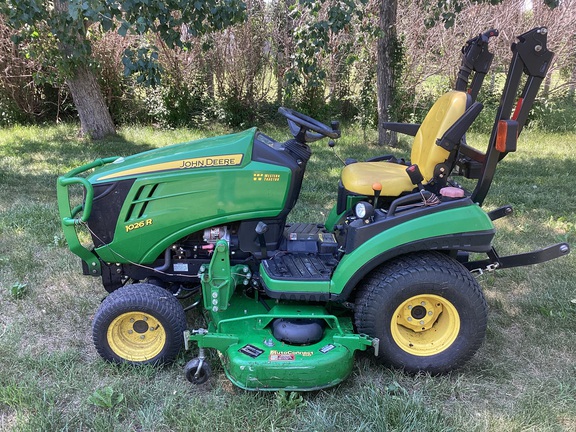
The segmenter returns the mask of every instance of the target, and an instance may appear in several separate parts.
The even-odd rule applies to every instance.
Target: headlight
[[[374,209],[372,205],[370,203],[366,202],[358,202],[354,208],[354,212],[357,218],[362,219],[368,219],[372,217],[374,213]]]

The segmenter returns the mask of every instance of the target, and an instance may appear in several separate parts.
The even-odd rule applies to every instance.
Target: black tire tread
[[[164,364],[172,362],[180,351],[183,345],[182,333],[187,329],[186,315],[179,301],[169,292],[158,286],[145,283],[138,283],[124,286],[114,291],[104,299],[94,318],[93,325],[93,342],[100,356],[106,360],[116,363],[145,364]],[[132,310],[141,310],[152,314],[157,318],[161,318],[167,334],[167,347],[154,359],[143,362],[132,362],[120,359],[110,353],[101,339],[106,335],[107,329],[112,320],[120,314]],[[168,332],[174,333],[171,337]]]
[[[381,309],[393,288],[400,280],[417,274],[423,271],[432,273],[441,274],[460,280],[468,289],[467,298],[473,307],[481,311],[483,319],[477,323],[478,329],[470,343],[471,349],[454,359],[453,363],[440,367],[432,366],[425,370],[432,373],[446,373],[461,366],[471,358],[483,342],[487,324],[487,304],[479,284],[471,274],[462,264],[443,253],[431,251],[400,256],[372,271],[364,280],[357,294],[355,305],[355,325],[358,332],[370,335],[378,334],[378,326],[377,321],[381,313]],[[383,363],[395,367],[403,368],[407,371],[415,373],[419,371],[408,366],[391,363],[382,353],[377,360]]]

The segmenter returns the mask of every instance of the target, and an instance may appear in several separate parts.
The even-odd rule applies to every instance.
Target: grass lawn
[[[129,154],[203,136],[220,134],[222,130],[199,131],[183,130],[161,131],[144,128],[124,128],[116,138],[96,143],[78,140],[74,126],[64,125],[56,127],[12,128],[0,131],[0,431],[46,431],[67,430],[122,431],[435,431],[576,431],[576,253],[549,263],[486,274],[479,278],[490,306],[487,340],[470,362],[461,369],[443,377],[413,376],[376,366],[367,355],[359,355],[351,377],[342,384],[329,390],[299,394],[246,392],[233,387],[225,377],[216,355],[210,354],[214,375],[210,382],[197,388],[187,382],[181,368],[192,355],[183,352],[175,364],[164,368],[112,366],[99,358],[91,342],[91,320],[105,293],[98,279],[82,276],[79,260],[67,250],[59,225],[55,189],[56,176],[98,157]],[[502,162],[484,206],[489,210],[509,203],[515,207],[515,215],[498,221],[496,244],[501,254],[519,253],[561,241],[573,243],[576,238],[576,200],[572,200],[573,176],[576,171],[576,136],[525,131],[516,152]],[[290,216],[293,221],[323,221],[335,199],[341,164],[323,142],[315,143],[300,201]],[[363,144],[360,130],[346,130],[336,149],[340,156],[362,159],[390,151]],[[468,140],[485,146],[487,136],[471,135]],[[394,153],[405,156],[410,149],[404,141]],[[271,135],[285,137],[286,129],[268,128]]]

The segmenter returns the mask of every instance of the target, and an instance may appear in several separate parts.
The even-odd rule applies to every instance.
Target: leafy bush
[[[180,127],[184,126],[193,127],[197,127],[203,124],[209,119],[213,117],[213,102],[209,97],[206,90],[206,84],[198,78],[190,82],[177,84],[173,83],[165,88],[163,95],[163,100],[165,111],[162,120],[168,125],[174,127]]]
[[[541,98],[537,98],[528,120],[530,127],[549,132],[571,132],[576,131],[576,102],[571,96],[564,96],[557,97],[552,97],[547,99]]]
[[[223,121],[224,123],[233,127],[246,126],[253,123],[256,116],[255,109],[236,95],[230,95],[232,96],[225,97],[220,104],[219,115],[219,120]]]
[[[9,126],[14,124],[18,122],[20,112],[10,102],[6,97],[0,94],[0,126]]]

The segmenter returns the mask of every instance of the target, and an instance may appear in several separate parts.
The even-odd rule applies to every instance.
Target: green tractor
[[[421,124],[387,124],[387,128],[415,136],[410,163],[386,155],[362,162],[348,161],[342,172],[337,201],[327,219],[319,223],[285,223],[298,198],[313,140],[341,137],[338,122],[327,125],[293,110],[281,108],[294,138],[281,143],[254,128],[243,132],[168,146],[131,156],[100,159],[73,170],[57,179],[57,192],[63,230],[71,251],[82,259],[84,274],[100,277],[108,294],[93,320],[93,341],[100,356],[113,363],[162,364],[173,361],[184,347],[198,346],[198,356],[187,363],[184,374],[191,383],[202,384],[212,375],[205,349],[214,348],[219,352],[225,374],[235,385],[248,390],[316,390],[341,383],[352,371],[355,351],[369,350],[379,363],[413,372],[444,373],[458,367],[471,358],[484,340],[487,321],[487,304],[473,273],[543,262],[570,253],[565,242],[524,254],[500,257],[495,250],[493,220],[511,214],[510,205],[486,213],[481,207],[499,161],[515,148],[518,138],[553,55],[546,47],[547,28],[536,28],[518,37],[512,46],[513,58],[486,154],[466,145],[465,133],[483,107],[475,99],[492,59],[487,42],[498,33],[494,29],[467,42],[455,89],[440,97]],[[189,329],[185,312],[195,306],[202,309],[206,325]],[[463,190],[452,178],[458,175],[478,180],[474,191]],[[71,206],[71,186],[81,187],[85,193],[81,205]],[[88,229],[94,245],[85,247],[79,240],[79,229]],[[471,260],[470,253],[486,255],[479,260]],[[518,97],[519,84],[525,78],[525,83]]]

